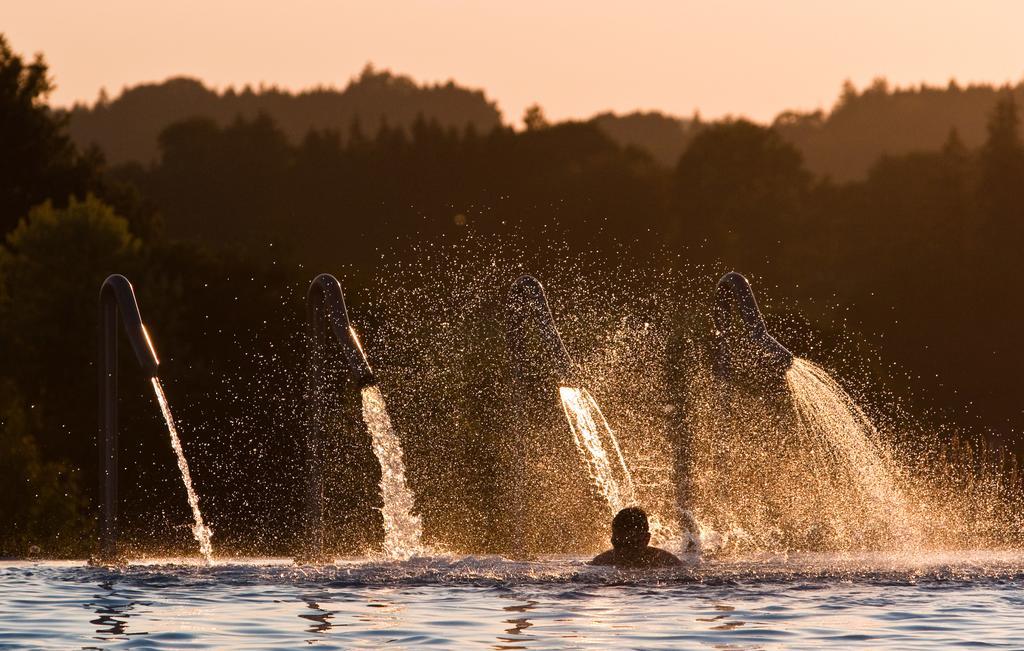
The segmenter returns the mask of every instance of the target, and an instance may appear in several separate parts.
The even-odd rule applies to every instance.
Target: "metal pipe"
[[[714,330],[713,347],[715,372],[718,377],[734,380],[744,377],[756,380],[766,380],[783,376],[792,363],[793,354],[769,334],[748,280],[738,272],[729,272],[723,276],[717,284],[712,315]]]
[[[349,369],[360,388],[373,384],[376,380],[356,334],[350,323],[340,283],[333,275],[325,273],[319,275],[311,282],[307,295],[307,317],[312,337],[315,354],[322,354],[329,334],[333,334],[340,345]]]
[[[515,374],[519,380],[531,379],[537,381],[550,379],[562,386],[579,386],[581,381],[579,368],[568,353],[555,324],[543,287],[537,279],[525,274],[513,283],[508,295],[508,313],[507,332],[509,352]]]
[[[309,386],[311,398],[316,401],[323,384],[323,370],[321,365],[327,351],[328,341],[332,338],[338,342],[349,371],[360,389],[375,383],[375,378],[356,334],[350,323],[340,283],[333,275],[325,273],[315,277],[309,287],[307,294],[307,319],[310,333]],[[307,450],[310,479],[307,500],[307,522],[308,548],[305,552],[311,560],[318,561],[323,558],[324,536],[324,462],[321,442],[323,438],[322,419],[314,414],[308,431]]]
[[[143,323],[131,284],[123,275],[113,274],[108,277],[101,286],[99,297],[99,442],[100,452],[99,477],[102,498],[100,513],[100,556],[102,560],[114,560],[117,556],[118,520],[118,355],[117,319],[120,312],[124,328],[140,366],[148,377],[155,377],[158,371],[159,360]]]

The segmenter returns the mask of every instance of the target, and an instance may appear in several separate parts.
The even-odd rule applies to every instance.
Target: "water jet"
[[[193,534],[199,543],[202,554],[209,562],[212,552],[210,543],[211,531],[204,524],[188,467],[166,397],[158,378],[159,359],[142,319],[131,283],[121,274],[112,274],[102,283],[99,296],[99,434],[101,455],[99,467],[100,488],[102,497],[100,509],[100,560],[106,562],[116,561],[118,556],[118,336],[117,320],[120,313],[123,326],[140,366],[152,385],[168,429],[194,519]]]
[[[510,359],[517,384],[517,396],[523,404],[524,423],[530,422],[528,413],[546,413],[546,406],[557,396],[571,431],[575,445],[587,468],[590,478],[612,513],[635,502],[635,491],[631,474],[614,432],[608,424],[594,398],[585,387],[579,368],[568,353],[555,324],[543,287],[536,278],[525,274],[514,282],[508,295],[508,343]],[[550,443],[539,442],[541,446],[550,448]]]
[[[688,457],[680,491],[718,531],[735,532],[733,543],[764,550],[792,548],[841,550],[912,548],[922,539],[920,524],[901,484],[904,478],[893,448],[854,399],[823,368],[790,352],[769,334],[747,278],[731,271],[718,282],[713,309],[713,383],[698,398],[691,413],[698,421],[687,424]]]
[[[361,392],[363,419],[370,435],[373,450],[381,466],[381,495],[383,503],[381,510],[384,523],[384,549],[389,558],[407,558],[419,551],[422,529],[419,517],[413,514],[414,498],[407,485],[401,445],[388,415],[383,396],[354,329],[349,319],[340,282],[331,274],[323,273],[314,278],[307,293],[307,316],[311,338],[310,363],[310,395],[318,402],[321,388],[329,381],[325,376],[323,363],[328,352],[328,343],[331,339],[339,345],[347,371]],[[307,447],[310,478],[307,505],[307,525],[308,541],[304,559],[322,563],[330,559],[324,555],[324,471],[326,462],[322,442],[328,432],[322,418],[314,417],[308,432]]]

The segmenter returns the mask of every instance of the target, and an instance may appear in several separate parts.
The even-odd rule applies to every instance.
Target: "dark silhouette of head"
[[[621,551],[638,551],[647,547],[650,540],[648,517],[645,511],[638,507],[627,507],[618,512],[612,521],[612,544],[615,549]]]

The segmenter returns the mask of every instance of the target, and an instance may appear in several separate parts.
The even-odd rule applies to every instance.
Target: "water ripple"
[[[981,552],[918,557],[810,555],[696,561],[681,569],[643,573],[589,567],[577,558],[515,563],[494,557],[420,557],[407,562],[342,561],[326,566],[297,566],[285,560],[220,561],[208,566],[163,559],[116,568],[91,567],[80,563],[0,563],[0,647],[21,648],[318,648],[408,647],[521,649],[634,647],[639,648],[852,648],[1019,647],[1024,633],[1024,554]]]

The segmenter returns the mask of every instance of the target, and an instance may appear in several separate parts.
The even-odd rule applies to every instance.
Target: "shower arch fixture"
[[[313,279],[307,292],[307,321],[310,335],[309,364],[309,382],[310,394],[315,400],[320,388],[326,383],[324,362],[331,340],[337,341],[349,374],[359,389],[376,384],[376,379],[349,319],[341,286],[336,277],[328,273],[321,273]],[[307,548],[303,552],[310,560],[321,561],[324,557],[324,455],[321,443],[325,434],[325,424],[314,413],[308,431],[307,447],[310,476],[307,503]]]
[[[152,378],[157,376],[160,362],[142,319],[132,285],[124,275],[112,274],[101,285],[99,296],[99,441],[100,453],[99,474],[101,498],[99,521],[100,560],[111,561],[117,559],[118,533],[118,318],[120,314],[122,324],[136,358],[146,376]]]
[[[768,382],[782,378],[793,362],[793,354],[769,334],[749,281],[742,275],[733,271],[726,274],[719,280],[715,292],[712,314],[714,371],[717,377],[730,380],[748,380]]]

